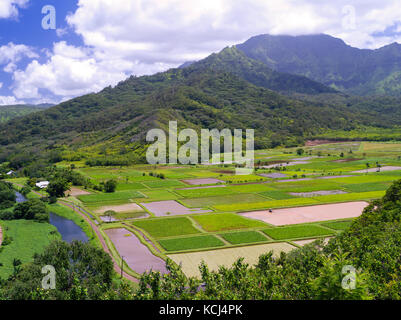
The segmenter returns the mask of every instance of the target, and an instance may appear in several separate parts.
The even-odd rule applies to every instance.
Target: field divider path
[[[0,247],[1,247],[3,236],[2,232],[2,228],[0,224]]]
[[[150,245],[159,253],[161,253],[161,250],[154,244],[152,240],[149,239],[142,230],[132,225],[125,223],[127,222],[125,222],[120,223],[128,228],[128,229],[131,228],[140,234],[146,242]]]
[[[209,233],[203,229],[200,224],[191,217],[189,216],[186,217],[191,221],[191,222],[194,227],[202,233]]]
[[[231,248],[232,244],[231,243],[224,239],[221,235],[217,234],[213,234],[214,236],[223,242],[226,246],[230,246]]]
[[[59,203],[71,209],[75,212],[79,214],[81,216],[90,224],[92,228],[95,232],[99,240],[104,251],[109,254],[113,262],[114,268],[116,272],[116,273],[121,274],[121,268],[117,261],[115,259],[107,245],[99,229],[93,222],[86,214],[82,212],[74,206],[62,201],[59,201]],[[139,280],[132,276],[124,272],[123,273],[123,277],[127,279],[134,282],[139,282]]]

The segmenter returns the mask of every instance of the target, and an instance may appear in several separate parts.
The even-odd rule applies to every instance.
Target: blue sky
[[[109,85],[113,86],[130,75],[150,74],[178,66],[186,61],[198,60],[227,46],[243,42],[252,36],[265,33],[298,35],[302,34],[325,33],[341,38],[348,44],[361,48],[377,48],[393,42],[401,42],[401,0],[338,0],[326,3],[319,0],[247,0],[241,1],[221,0],[18,0],[0,0],[0,104],[59,102],[88,93],[96,92]],[[52,4],[56,10],[56,30],[43,30],[42,25],[42,7]]]

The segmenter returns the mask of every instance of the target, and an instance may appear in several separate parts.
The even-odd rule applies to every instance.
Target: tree
[[[47,247],[42,254],[35,254],[33,262],[22,266],[16,275],[15,279],[11,279],[5,283],[3,294],[7,299],[16,300],[47,299],[53,300],[90,299],[98,300],[110,289],[112,283],[113,265],[110,256],[101,249],[95,247],[88,243],[84,243],[75,241],[70,244],[59,240],[55,240]],[[52,290],[43,290],[41,283],[43,278],[42,269],[45,265],[50,265],[54,267],[56,271],[56,289]]]
[[[105,212],[104,215],[108,217],[109,217],[109,222],[111,222],[112,218],[113,217],[117,214],[116,212],[112,210],[109,210]]]
[[[47,208],[45,204],[41,200],[37,199],[30,199],[22,203],[17,204],[14,209],[13,213],[14,215],[14,219],[24,219],[28,220],[47,221],[49,220],[49,213]]]
[[[59,178],[50,182],[46,190],[50,197],[58,197],[56,198],[64,197],[66,191],[70,190],[68,183],[65,179]]]
[[[296,149],[298,150],[296,151],[299,156],[302,156],[305,152],[305,150],[301,148],[298,148],[300,149]]]
[[[29,186],[25,186],[20,190],[22,191],[20,191],[23,196],[26,197],[32,190]]]
[[[104,191],[107,193],[111,193],[115,192],[117,186],[117,182],[114,180],[109,180],[104,183]]]

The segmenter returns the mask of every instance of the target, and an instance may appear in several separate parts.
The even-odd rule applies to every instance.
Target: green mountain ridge
[[[401,125],[399,102],[396,98],[386,100],[384,108],[389,112],[383,112],[381,100],[371,100],[346,96],[307,78],[274,71],[261,62],[247,57],[236,47],[226,49],[203,60],[182,68],[173,69],[150,76],[131,77],[114,87],[108,87],[98,93],[75,98],[43,111],[16,118],[0,125],[0,161],[10,161],[13,168],[17,169],[33,163],[39,158],[45,161],[56,162],[65,157],[69,159],[107,159],[102,163],[121,164],[143,162],[147,144],[145,140],[146,134],[150,129],[161,128],[167,131],[169,121],[177,121],[180,128],[193,128],[200,132],[200,128],[235,129],[255,129],[255,148],[269,148],[279,146],[298,146],[308,139],[321,136],[328,132],[355,132],[366,127],[383,128],[388,130]],[[359,138],[364,138],[363,131]]]
[[[323,34],[318,35],[295,36],[283,36],[261,35],[252,38],[236,47],[247,56],[261,62],[276,71],[305,76],[313,80],[349,94],[362,95],[401,95],[401,87],[398,81],[401,69],[401,45],[396,43],[391,44],[375,50],[353,48],[342,40]]]

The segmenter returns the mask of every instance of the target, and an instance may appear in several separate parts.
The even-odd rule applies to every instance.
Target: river
[[[55,214],[56,213],[50,213],[50,224],[56,227],[58,231],[61,235],[62,239],[70,244],[74,240],[85,242],[89,242],[89,239],[83,230],[75,222],[71,220]],[[17,203],[25,202],[27,199],[20,193],[16,191],[17,200],[16,198]]]

